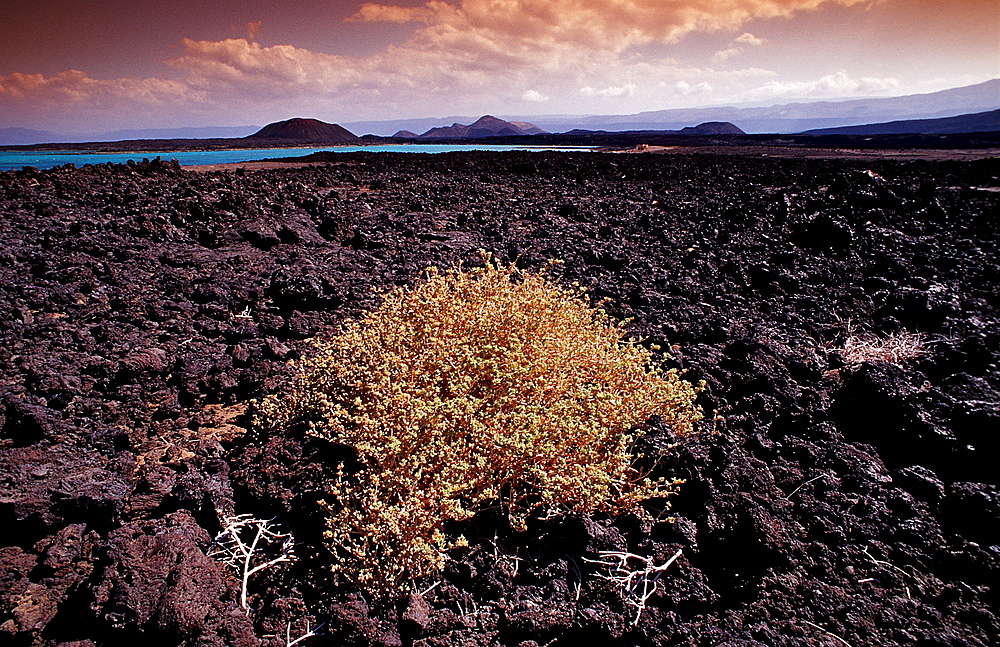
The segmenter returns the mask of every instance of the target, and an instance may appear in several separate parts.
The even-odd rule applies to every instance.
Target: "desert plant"
[[[378,594],[396,590],[409,579],[440,569],[446,550],[465,539],[448,540],[445,525],[489,508],[502,509],[515,529],[523,529],[531,514],[644,512],[639,502],[671,493],[678,482],[661,478],[652,480],[636,468],[631,448],[637,425],[657,415],[675,435],[688,435],[701,414],[693,404],[698,388],[656,365],[652,352],[626,336],[624,323],[612,322],[599,307],[588,304],[582,289],[559,287],[543,275],[497,264],[484,254],[484,267],[429,272],[416,287],[389,292],[380,307],[356,321],[348,321],[334,338],[316,343],[315,355],[301,362],[289,393],[259,402],[257,424],[267,429],[308,421],[312,434],[355,449],[359,470],[341,465],[326,505],[330,516],[325,538],[340,558],[340,567],[359,585]]]
[[[871,335],[855,333],[849,328],[843,347],[834,349],[839,352],[845,363],[850,364],[858,364],[868,361],[881,361],[901,366],[908,360],[917,358],[924,354],[924,337],[918,333],[903,331],[881,338]]]

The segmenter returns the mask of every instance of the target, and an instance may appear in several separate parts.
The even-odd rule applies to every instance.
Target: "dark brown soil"
[[[996,460],[1000,447],[1000,169],[995,161],[761,159],[741,156],[512,153],[338,154],[332,163],[295,169],[193,173],[168,162],[0,173],[0,525],[0,643],[19,645],[284,645],[285,626],[327,623],[308,645],[453,645],[982,646],[995,644],[1000,631],[996,608],[1000,569],[1000,493]],[[659,459],[654,473],[687,479],[674,504],[675,522],[648,527],[631,518],[535,520],[524,534],[485,514],[457,528],[471,541],[439,577],[415,583],[413,595],[379,603],[329,572],[334,557],[322,546],[323,516],[317,504],[336,467],[338,449],[295,430],[264,436],[250,426],[245,412],[251,399],[280,390],[310,341],[378,303],[377,289],[412,283],[428,265],[475,264],[479,247],[533,269],[556,257],[555,279],[584,284],[640,337],[671,350],[667,363],[708,384],[699,401],[708,414],[701,433],[676,445],[653,426],[642,450]],[[237,513],[270,519],[295,535],[299,561],[261,572],[250,581],[250,614],[243,612],[236,574],[206,555],[224,516]],[[608,550],[627,550],[661,564],[680,551],[640,615],[592,561]],[[851,333],[885,336],[906,331],[924,334],[925,355],[898,365],[877,361],[847,365],[837,349]]]

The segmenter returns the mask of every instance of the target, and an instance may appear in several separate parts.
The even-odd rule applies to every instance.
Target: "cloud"
[[[29,105],[75,107],[88,111],[116,110],[135,119],[183,113],[153,110],[166,105],[211,111],[225,119],[255,120],[306,110],[320,118],[359,119],[439,112],[445,103],[455,112],[494,111],[499,100],[547,101],[554,109],[577,110],[584,106],[581,96],[595,101],[634,96],[636,108],[657,109],[666,98],[713,97],[720,92],[745,92],[750,82],[775,74],[755,68],[716,70],[686,66],[638,46],[674,42],[695,31],[738,30],[750,20],[791,15],[830,3],[853,5],[865,0],[539,0],[431,0],[421,5],[363,3],[349,20],[361,23],[413,23],[409,38],[368,56],[339,56],[285,44],[264,46],[254,40],[262,25],[248,22],[248,39],[182,40],[180,54],[169,62],[176,78],[97,80],[75,70],[51,77],[18,74],[0,78],[0,116],[14,114],[10,107],[18,104],[21,118],[31,120]],[[725,61],[763,43],[763,39],[743,32],[715,60]],[[810,90],[774,81],[756,88],[755,92],[777,96]],[[815,92],[833,91],[819,83]]]
[[[734,42],[743,44],[751,46],[758,46],[763,45],[766,41],[766,39],[757,37],[750,33],[743,33],[742,35],[736,38]]]
[[[688,82],[689,81],[682,80],[674,84],[674,88],[682,95],[691,95],[711,93],[713,89],[712,85],[707,82],[700,82],[693,85]]]
[[[543,48],[566,44],[619,52],[635,45],[656,42],[671,43],[692,32],[737,29],[751,19],[785,17],[799,11],[813,10],[828,2],[847,6],[862,3],[867,0],[671,0],[485,0],[431,0],[421,7],[410,7],[365,3],[350,20],[370,22],[425,22],[417,37],[427,44],[454,44],[459,34],[470,42],[486,43],[509,52],[530,47],[531,42]],[[752,40],[742,40],[741,44],[756,45]]]
[[[745,51],[745,46],[757,47],[763,45],[767,39],[759,38],[750,33],[744,33],[735,39],[729,48],[716,52],[712,58],[713,62],[722,62],[734,57],[742,55]]]
[[[148,115],[158,111],[166,113],[200,109],[210,103],[208,95],[181,81],[166,79],[95,79],[78,70],[71,70],[51,76],[16,73],[0,77],[0,112],[7,123],[18,123],[36,127],[52,127],[70,123],[106,127],[110,115]]]
[[[320,53],[287,45],[264,47],[244,39],[228,39],[220,41],[197,41],[185,39],[181,42],[185,55],[168,62],[171,66],[189,72],[188,83],[194,87],[209,89],[234,88],[250,91],[258,95],[271,96],[300,93],[304,91],[321,92],[337,91],[346,84],[358,79],[360,73],[356,60]]]
[[[634,96],[637,87],[631,83],[629,83],[622,86],[612,86],[597,90],[590,86],[585,86],[579,90],[579,94],[591,97],[597,96],[602,97],[611,97]]]
[[[427,7],[420,8],[392,6],[373,3],[364,3],[354,15],[350,17],[347,21],[360,22],[379,22],[402,23],[414,21],[428,21],[434,12],[429,6],[437,3],[430,2]]]
[[[866,77],[854,78],[844,70],[812,81],[784,82],[780,81],[771,81],[751,91],[749,95],[763,98],[792,97],[838,97],[881,94],[895,90],[900,86],[899,79]]]
[[[743,53],[743,49],[739,47],[731,47],[724,50],[720,50],[713,55],[712,60],[714,62],[722,62],[736,56],[738,56]]]
[[[6,76],[0,76],[0,98],[4,105],[29,104],[43,108],[47,106],[73,106],[84,109],[102,108],[110,104],[119,105],[123,99],[136,104],[155,105],[180,105],[204,100],[205,96],[179,81],[158,79],[129,79],[99,80],[90,78],[83,71],[71,70],[52,76],[16,73]]]

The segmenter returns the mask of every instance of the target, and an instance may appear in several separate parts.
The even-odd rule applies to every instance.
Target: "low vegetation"
[[[882,338],[872,335],[856,334],[851,331],[846,339],[842,348],[836,349],[847,364],[858,364],[868,361],[880,361],[902,366],[906,361],[914,359],[924,354],[924,339],[921,334],[902,331]]]
[[[359,466],[339,465],[336,484],[323,504],[330,514],[326,539],[339,558],[339,568],[361,586],[376,593],[391,593],[409,580],[441,569],[447,550],[464,542],[464,537],[449,537],[449,522],[460,522],[485,509],[502,510],[515,530],[523,530],[531,516],[604,513],[648,515],[639,503],[671,494],[677,481],[650,478],[638,468],[632,449],[637,426],[655,416],[676,435],[688,435],[701,414],[693,404],[699,388],[658,367],[652,352],[626,336],[624,323],[611,321],[600,308],[587,302],[582,289],[561,288],[544,275],[497,264],[485,255],[483,268],[430,271],[416,287],[389,292],[380,307],[359,320],[345,323],[337,336],[317,343],[315,355],[302,362],[289,393],[260,402],[258,424],[270,429],[307,421],[314,435],[354,449]]]

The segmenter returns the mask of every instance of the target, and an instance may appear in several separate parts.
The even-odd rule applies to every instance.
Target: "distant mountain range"
[[[994,79],[983,83],[931,93],[895,97],[792,103],[763,107],[717,107],[670,109],[626,115],[576,116],[572,115],[524,116],[501,116],[510,122],[529,121],[542,130],[555,133],[577,129],[615,131],[644,130],[678,130],[695,124],[716,121],[734,123],[747,133],[799,133],[809,130],[903,120],[940,118],[992,110],[1000,108],[1000,79]],[[423,118],[402,120],[343,122],[343,126],[352,132],[389,136],[402,130],[415,134],[452,123],[470,123],[477,118],[473,116],[451,116],[443,118]]]
[[[244,137],[257,130],[258,126],[239,126],[231,127],[210,126],[204,127],[165,128],[153,129],[131,129],[111,131],[101,135],[101,141],[112,141],[146,139],[198,139],[237,138]]]
[[[947,117],[996,109],[1000,107],[1000,79],[995,79],[984,83],[932,93],[897,97],[785,104],[768,107],[752,107],[746,108],[728,107],[660,110],[623,116],[599,116],[580,118],[534,118],[534,123],[552,133],[576,128],[616,131],[639,130],[674,130],[690,124],[711,121],[727,121],[735,124],[748,133],[799,133],[809,130],[893,121]]]
[[[543,134],[547,132],[530,123],[519,121],[511,122],[489,115],[484,115],[468,126],[455,122],[451,126],[443,127],[434,127],[419,135],[407,130],[399,130],[392,136],[400,138],[444,139],[493,137],[494,136],[513,136]]]
[[[0,128],[0,145],[27,145],[44,142],[58,141],[57,136],[52,132],[16,127],[10,127],[8,128]]]
[[[206,127],[195,127],[118,130],[98,133],[62,134],[49,131],[20,128],[0,128],[0,145],[22,145],[52,142],[111,142],[131,140],[211,139],[244,137],[258,130],[260,126],[208,126]]]
[[[802,134],[810,135],[869,135],[892,134],[946,134],[980,132],[1000,132],[1000,109],[991,111],[934,119],[904,120],[881,123],[811,130]]]
[[[739,136],[748,134],[730,122],[707,122],[691,127],[685,127],[678,130],[649,130],[627,131],[623,133],[632,136],[650,135],[658,137],[685,136],[701,137],[726,135]],[[621,131],[614,131],[583,129],[574,129],[561,134],[567,136],[607,136],[614,135]]]
[[[665,132],[673,134],[737,134],[741,133],[865,135],[869,134],[997,132],[997,112],[1000,107],[1000,78],[985,83],[926,94],[893,97],[789,104],[766,107],[727,107],[661,110],[628,115],[531,117],[532,123],[516,117],[503,119],[488,115],[481,117],[454,117],[450,126],[442,125],[443,119],[422,119],[373,122],[345,122],[342,126],[313,119],[298,118],[272,124],[254,132],[254,126],[129,130],[71,136],[25,128],[0,128],[0,146],[69,143],[103,143],[108,150],[151,150],[150,146],[165,146],[164,151],[203,146],[213,148],[228,145],[244,147],[263,140],[276,145],[287,143],[348,144],[389,136],[417,139],[464,139],[500,136],[517,136],[578,131],[602,132]],[[736,129],[730,133],[690,133],[691,124],[702,124],[699,129],[712,122]],[[360,139],[353,133],[372,133]]]
[[[397,131],[392,138],[419,139],[477,139],[489,137],[525,136],[550,134],[530,123],[521,121],[511,122],[488,115],[480,118],[470,125],[455,123],[451,126],[433,128],[420,135],[404,130]],[[708,122],[692,127],[687,127],[674,131],[656,131],[663,135],[745,135],[744,131],[733,124],[726,122]],[[564,133],[568,135],[591,133],[595,131],[576,129]]]

